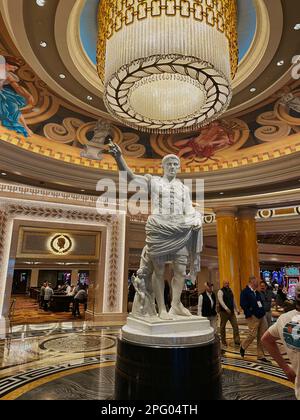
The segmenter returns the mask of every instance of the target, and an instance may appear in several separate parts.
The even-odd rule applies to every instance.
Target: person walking
[[[235,303],[233,293],[230,287],[230,283],[227,281],[225,281],[222,289],[220,289],[217,295],[218,300],[219,304],[219,310],[221,321],[220,328],[221,340],[223,347],[227,347],[226,334],[226,326],[229,320],[232,326],[234,338],[234,342],[236,346],[240,346],[240,337],[237,319],[235,314],[235,310],[239,315],[240,313]]]
[[[264,310],[261,294],[257,291],[258,287],[258,281],[255,276],[251,276],[249,280],[248,286],[242,291],[241,296],[241,306],[244,312],[249,330],[248,335],[245,340],[241,343],[240,352],[241,356],[244,358],[246,351],[253,341],[257,338],[257,360],[266,363],[270,363],[265,357],[262,344],[261,339],[263,335],[267,329],[267,324],[265,316],[265,308]]]
[[[44,298],[44,306],[43,306],[45,311],[48,311],[51,298],[53,296],[54,292],[52,288],[50,282],[45,289]]]
[[[72,313],[73,317],[77,317],[76,316],[80,317],[80,310],[79,306],[80,304],[84,304],[84,311],[86,311],[87,307],[87,301],[88,297],[85,285],[81,285],[78,292],[76,294],[74,298],[73,305]]]
[[[210,322],[211,326],[214,330],[216,335],[217,333],[217,316],[216,305],[217,301],[215,293],[213,291],[213,285],[211,282],[207,282],[206,284],[205,282],[205,289],[206,289],[203,293],[199,295],[198,304],[198,316],[202,316],[207,318]]]
[[[40,308],[43,308],[44,306],[44,302],[45,290],[47,286],[47,285],[46,281],[42,286],[40,290],[40,299],[39,304]]]
[[[300,400],[300,284],[297,285],[296,292],[296,309],[280,316],[276,323],[272,326],[269,329],[262,338],[262,344],[285,373],[290,382],[295,383],[295,392],[297,400]],[[290,364],[283,357],[276,340],[280,340],[283,345],[285,354],[287,353]]]
[[[275,296],[271,287],[267,285],[266,281],[261,281],[260,284],[260,292],[262,299],[263,304],[266,314],[266,319],[268,328],[271,326],[272,322],[272,309],[271,311],[272,305],[272,301]]]

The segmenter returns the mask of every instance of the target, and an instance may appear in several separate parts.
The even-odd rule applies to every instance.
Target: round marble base
[[[137,317],[130,315],[127,320],[127,324],[122,329],[122,339],[132,343],[150,346],[170,347],[187,346],[194,346],[207,344],[214,341],[214,331],[211,327],[209,321],[205,318],[195,316],[189,317],[178,317],[172,320],[162,320],[157,317],[150,318]]]
[[[144,346],[130,343],[122,339],[118,340],[115,383],[115,400],[171,401],[214,400],[222,399],[221,362],[221,357],[219,340],[217,337],[212,343],[199,346],[162,347]]]

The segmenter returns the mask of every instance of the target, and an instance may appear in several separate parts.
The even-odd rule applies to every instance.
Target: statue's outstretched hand
[[[122,156],[122,152],[120,147],[116,144],[111,141],[109,143],[109,151],[108,149],[109,154],[111,154],[114,158],[118,158]]]

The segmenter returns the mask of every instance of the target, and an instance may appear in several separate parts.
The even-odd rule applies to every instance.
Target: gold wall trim
[[[299,133],[259,145],[232,152],[230,155],[225,152],[223,157],[216,155],[221,160],[217,162],[209,162],[192,165],[182,160],[181,173],[191,174],[216,171],[226,169],[232,169],[281,158],[300,151],[300,133]],[[72,164],[79,165],[87,168],[104,170],[105,171],[117,171],[117,166],[114,160],[111,156],[106,155],[102,161],[95,161],[80,157],[81,149],[62,144],[57,144],[43,137],[35,135],[26,139],[14,132],[0,127],[0,141],[13,145],[30,152],[50,158]],[[161,159],[155,159],[137,158],[125,157],[132,170],[140,174],[145,173],[162,174]]]

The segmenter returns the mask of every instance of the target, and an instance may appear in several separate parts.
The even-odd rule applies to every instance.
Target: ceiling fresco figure
[[[33,107],[34,99],[32,95],[24,88],[20,84],[20,80],[16,73],[20,66],[20,61],[13,57],[5,57],[1,56],[1,60],[4,65],[4,70],[1,75],[0,84],[0,121],[5,128],[15,131],[29,138],[33,133],[28,126],[22,113],[22,109],[26,107]]]
[[[291,110],[300,114],[300,97],[296,96],[291,90],[288,86],[278,92],[278,97],[280,97],[280,101],[279,104],[287,107]]]
[[[187,159],[204,158],[203,162],[210,160],[218,161],[213,157],[217,151],[228,147],[234,144],[234,134],[232,130],[225,121],[216,121],[202,128],[197,136],[175,142],[175,146],[179,148],[178,157]]]

